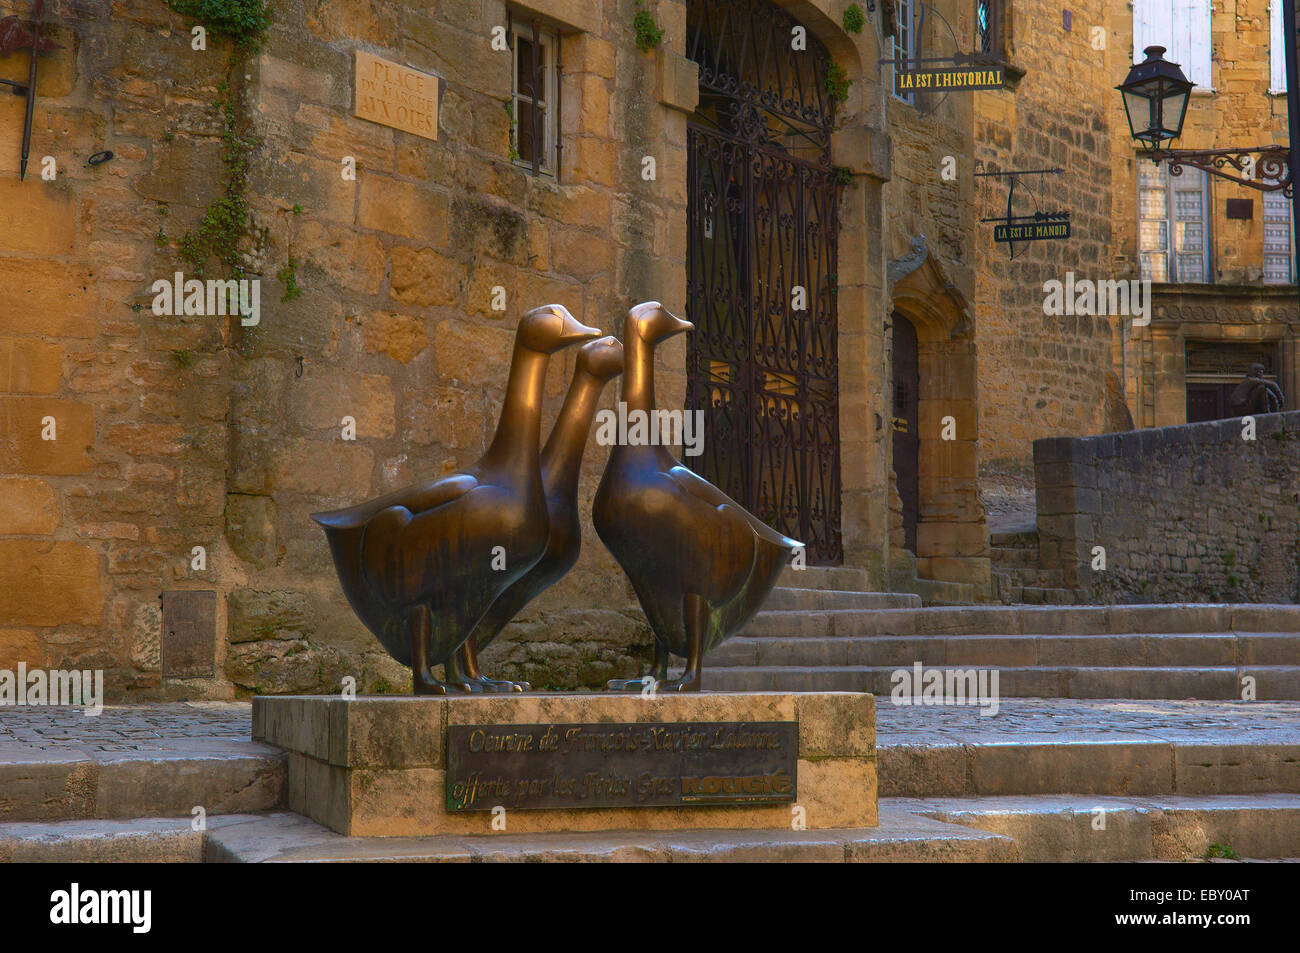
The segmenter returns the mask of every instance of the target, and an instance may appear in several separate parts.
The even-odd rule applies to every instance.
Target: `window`
[[[511,158],[523,165],[531,167],[533,173],[558,176],[560,147],[558,139],[559,119],[559,76],[561,67],[557,34],[540,26],[536,21],[519,22],[512,18],[510,28],[512,49]]]
[[[1287,89],[1285,62],[1283,3],[1292,0],[1270,0],[1270,93],[1285,93]]]
[[[1168,49],[1165,59],[1180,65],[1188,79],[1205,91],[1212,89],[1211,14],[1211,0],[1133,0],[1134,46],[1134,62],[1142,62],[1146,46],[1157,45]]]
[[[976,0],[975,9],[976,39],[974,53],[990,55],[999,60],[1004,56],[1002,15],[1003,0]]]
[[[1179,176],[1170,176],[1166,166],[1141,159],[1138,167],[1139,251],[1141,277],[1157,282],[1210,283],[1208,178],[1201,170],[1185,167]]]
[[[1263,282],[1267,284],[1288,284],[1294,282],[1294,239],[1291,224],[1291,201],[1283,191],[1263,192]]]
[[[895,62],[894,69],[916,69],[920,66],[913,62],[918,56],[916,4],[915,0],[895,0],[890,34],[891,54]],[[894,91],[897,97],[908,103],[915,103],[915,91],[900,92]]]

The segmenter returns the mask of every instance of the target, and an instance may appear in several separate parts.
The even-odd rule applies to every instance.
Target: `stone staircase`
[[[1041,567],[1037,528],[1031,525],[990,533],[990,552],[994,600],[1004,604],[1071,605],[1076,602],[1076,591],[1065,587],[1060,569],[1046,569]]]
[[[877,712],[880,825],[860,830],[710,830],[402,837],[345,837],[284,809],[272,779],[283,783],[283,762],[276,757],[245,776],[245,801],[232,800],[229,771],[209,786],[199,780],[217,766],[205,751],[189,765],[166,752],[173,738],[154,739],[135,748],[135,773],[107,772],[93,786],[103,801],[70,801],[50,784],[51,803],[25,813],[48,814],[48,819],[0,822],[0,862],[308,862],[393,861],[660,862],[975,862],[1182,861],[1204,859],[1217,844],[1244,859],[1300,858],[1300,706],[1290,703],[1008,700],[998,718],[981,718],[974,710],[898,708],[882,697]],[[211,812],[197,831],[181,798],[162,796],[175,786],[211,805],[239,803],[241,813]],[[0,759],[5,789],[39,758],[17,757],[12,749]],[[73,809],[114,816],[65,817]],[[190,747],[202,749],[209,740],[191,735]],[[132,818],[116,816],[119,809],[141,812]],[[245,750],[259,763],[262,751]]]
[[[921,663],[925,668],[996,669],[1000,697],[1175,699],[1240,699],[1245,675],[1253,677],[1257,699],[1300,699],[1300,605],[1178,605],[1055,607],[1021,606],[923,607],[880,609],[838,608],[814,613],[804,609],[772,608],[759,612],[742,633],[715,649],[706,660],[704,689],[718,691],[868,691],[887,699],[893,688],[892,672]],[[782,593],[772,605],[780,607],[810,596]]]

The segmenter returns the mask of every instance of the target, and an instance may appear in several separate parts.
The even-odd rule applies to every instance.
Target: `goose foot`
[[[415,695],[435,695],[442,696],[448,693],[447,686],[433,676],[431,672],[427,670],[421,672],[413,670],[413,687]]]
[[[473,635],[456,651],[454,658],[454,666],[463,683],[462,690],[469,692],[496,693],[509,693],[531,691],[529,682],[516,682],[508,680],[497,680],[484,677],[479,668],[477,658],[477,637]]]
[[[701,690],[701,680],[699,672],[686,672],[679,678],[658,683],[655,691],[662,693],[679,692],[697,692]]]
[[[607,682],[606,690],[614,692],[641,692],[652,693],[657,692],[662,684],[652,674],[628,679],[612,679]]]
[[[607,681],[606,691],[631,692],[644,692],[648,694],[658,691],[667,679],[669,653],[660,641],[655,639],[654,656],[649,673],[631,679],[614,679]]]
[[[531,691],[531,685],[528,681],[497,680],[479,676],[478,682],[484,686],[484,691],[490,693],[510,693]]]

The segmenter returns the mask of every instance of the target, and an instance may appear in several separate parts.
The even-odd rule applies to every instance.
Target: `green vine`
[[[853,2],[848,5],[843,14],[842,23],[846,32],[854,34],[860,33],[865,25],[866,19],[864,11],[858,3]]]
[[[637,0],[637,10],[633,22],[636,46],[641,52],[650,52],[661,44],[664,34],[664,30],[658,26],[652,14],[642,7],[641,0]]]
[[[268,0],[165,0],[166,5],[176,13],[197,21],[213,34],[230,39],[246,52],[255,52],[260,46],[271,23],[271,10]]]
[[[852,82],[848,77],[846,70],[838,64],[831,62],[828,67],[826,75],[823,80],[823,85],[827,94],[832,100],[841,103],[848,99],[848,93]]]
[[[853,174],[851,168],[847,166],[833,166],[832,169],[835,179],[836,185],[840,187],[850,187],[853,183]]]
[[[233,41],[227,66],[227,80],[219,84],[216,104],[222,120],[222,160],[226,173],[226,185],[217,198],[208,206],[198,224],[177,242],[180,257],[197,276],[205,276],[210,259],[216,258],[237,279],[244,277],[239,246],[249,225],[249,210],[245,196],[249,169],[249,155],[257,142],[246,130],[240,107],[242,81],[250,57],[260,48],[270,23],[271,10],[267,0],[165,0],[166,5],[177,13],[196,20],[215,35]]]
[[[281,299],[282,304],[302,295],[302,289],[297,282],[296,273],[297,259],[290,255],[286,265],[277,272],[277,278],[286,289]]]

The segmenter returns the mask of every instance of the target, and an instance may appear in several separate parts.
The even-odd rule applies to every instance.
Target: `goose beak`
[[[592,340],[600,337],[604,334],[600,329],[591,327],[578,322],[565,308],[563,312],[563,326],[559,340],[562,347],[572,344]]]
[[[679,318],[664,310],[663,314],[669,320],[670,324],[669,328],[661,340],[674,336],[678,334],[695,330],[695,326],[692,322]]]

